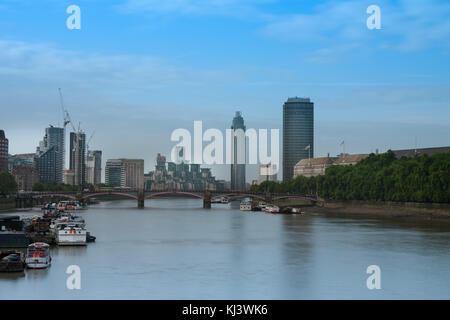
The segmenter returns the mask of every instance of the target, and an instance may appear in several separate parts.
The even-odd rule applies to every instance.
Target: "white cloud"
[[[352,50],[357,46],[369,46],[377,48],[400,50],[417,50],[431,48],[446,49],[450,47],[450,3],[444,1],[428,0],[405,0],[394,3],[382,0],[376,2],[381,9],[381,30],[367,30],[366,25],[367,16],[366,9],[370,3],[358,1],[349,1],[343,2],[329,1],[316,6],[312,14],[294,14],[275,17],[264,29],[264,33],[275,38],[291,41],[301,41],[319,48],[329,48],[332,56],[335,47],[340,48],[347,47]]]
[[[106,85],[112,87],[120,86],[124,89],[131,87],[148,88],[170,86],[168,85],[200,86],[211,82],[211,78],[226,80],[232,75],[218,70],[202,70],[179,66],[174,63],[170,63],[160,57],[141,55],[106,55],[58,49],[50,45],[29,43],[17,41],[0,40],[0,77],[21,77],[25,79],[43,81],[54,81],[70,79],[81,86],[90,86],[94,83],[98,86]]]

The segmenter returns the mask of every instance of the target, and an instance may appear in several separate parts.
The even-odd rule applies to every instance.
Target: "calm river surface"
[[[239,212],[238,203],[216,205],[210,210],[203,210],[201,199],[169,199],[147,200],[145,209],[137,210],[135,201],[111,201],[91,206],[80,214],[86,219],[88,231],[97,237],[97,241],[85,247],[53,247],[51,253],[53,258],[52,265],[48,270],[28,270],[20,276],[0,274],[0,299],[408,299],[423,298],[450,299],[450,223],[388,219],[333,217],[313,213],[303,216],[270,215],[259,212]],[[78,265],[81,269],[81,290],[67,290],[65,269],[70,265]],[[368,290],[366,286],[367,275],[366,268],[370,265],[378,265],[381,269],[381,290]],[[37,210],[20,215],[41,213]]]

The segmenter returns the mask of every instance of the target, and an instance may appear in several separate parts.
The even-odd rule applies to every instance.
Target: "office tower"
[[[46,182],[63,183],[63,172],[65,157],[65,142],[64,129],[51,126],[45,129],[45,134],[43,140],[39,142],[39,146],[37,149],[37,157],[40,158],[37,164],[45,172],[39,175],[43,176]],[[46,163],[43,161],[49,161]]]
[[[102,151],[97,150],[93,151],[91,149],[88,153],[86,160],[86,180],[88,184],[97,185],[101,184],[101,163]]]
[[[283,181],[287,181],[293,177],[294,167],[300,160],[305,158],[314,157],[314,103],[308,98],[296,98],[290,98],[283,104]]]
[[[57,165],[58,159],[56,149],[56,147],[52,147],[44,152],[39,152],[36,162],[36,167],[38,171],[39,175],[39,181],[42,183],[60,183],[58,179],[59,178],[57,170]]]
[[[122,159],[125,165],[125,182],[127,187],[134,189],[143,189],[144,165],[144,159]]]
[[[232,130],[232,140],[231,145],[232,151],[231,178],[231,190],[246,190],[245,175],[246,148],[245,132],[246,128],[244,124],[244,120],[241,114],[241,112],[237,111],[233,119],[231,128]]]
[[[0,171],[8,171],[8,150],[9,144],[8,140],[5,136],[5,134],[4,130],[0,130]]]
[[[144,160],[140,159],[110,159],[106,161],[105,172],[105,183],[110,186],[117,187],[137,189],[143,188],[144,184]]]
[[[69,169],[73,171],[75,175],[74,178],[74,185],[78,185],[77,186],[86,184],[86,135],[81,132],[76,133],[71,131],[70,136],[70,154]]]
[[[121,160],[119,159],[110,159],[106,161],[105,172],[105,184],[109,186],[116,187],[125,187],[125,169],[123,164]]]

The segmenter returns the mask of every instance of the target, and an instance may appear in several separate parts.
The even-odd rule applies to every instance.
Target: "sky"
[[[342,150],[340,144],[344,139],[346,153],[358,153],[413,148],[442,146],[450,144],[450,2],[434,0],[381,1],[283,0],[0,0],[0,126],[10,140],[10,154],[34,152],[48,125],[61,125],[63,119],[57,89],[62,88],[65,105],[76,125],[81,127],[91,139],[90,148],[103,150],[103,160],[124,157],[145,159],[145,172],[153,169],[158,151],[168,156],[176,143],[170,140],[171,133],[179,127],[193,131],[194,120],[202,120],[204,128],[229,129],[235,111],[241,111],[247,128],[282,128],[282,105],[290,96],[310,97],[315,105],[315,157],[339,154]],[[81,29],[68,30],[66,8],[77,4],[81,11]],[[368,29],[366,8],[371,5],[379,6],[381,14],[381,29]],[[229,168],[217,165],[213,171],[220,179],[229,179]],[[257,170],[253,167],[247,170],[247,180],[256,179]]]

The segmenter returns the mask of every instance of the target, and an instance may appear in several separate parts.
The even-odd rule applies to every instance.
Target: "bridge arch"
[[[71,195],[66,194],[52,193],[48,193],[44,194],[38,194],[32,195],[32,198],[35,199],[47,197],[59,197],[68,199],[72,200],[76,200],[76,197]]]
[[[201,199],[205,199],[203,198],[205,197],[197,193],[192,192],[174,191],[166,191],[162,192],[159,192],[155,193],[145,196],[145,199],[151,199],[159,196],[166,195],[178,195],[176,194],[186,195]]]
[[[134,200],[138,200],[138,197],[134,195],[126,193],[118,192],[98,192],[96,193],[88,194],[83,196],[82,199],[87,199],[92,197],[108,195],[117,195],[134,199]]]
[[[285,195],[283,196],[273,197],[273,200],[290,199],[300,199],[305,200],[316,201],[318,200],[313,197],[311,197],[299,195]]]
[[[265,197],[260,195],[257,195],[249,193],[228,193],[226,194],[222,194],[213,196],[211,199],[215,199],[223,197],[238,196],[248,197],[255,198],[262,200],[265,200]]]

